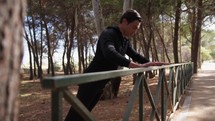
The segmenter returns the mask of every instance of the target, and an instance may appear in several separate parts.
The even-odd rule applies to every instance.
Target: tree
[[[31,59],[31,56],[29,56],[30,64],[30,72],[31,72],[33,68],[32,69],[32,64],[34,64],[34,74],[30,77],[38,75],[36,76],[39,78],[43,77],[42,76],[42,47],[40,46],[42,42],[43,41],[39,41],[38,37],[37,39],[37,35],[38,31],[37,30],[38,24],[40,24],[37,20],[38,16],[39,15],[34,12],[39,10],[37,10],[38,4],[31,0],[29,0],[28,3],[27,20],[25,22],[26,25],[25,30],[25,39],[27,42],[29,49],[30,50],[32,50],[33,59]],[[29,55],[31,55],[31,54],[29,51]],[[40,53],[40,57],[39,55]],[[36,71],[37,69],[37,73]]]
[[[54,76],[55,76],[54,67],[53,56],[52,58],[53,54],[53,48],[51,46],[51,42],[50,35],[48,27],[48,24],[46,20],[47,20],[45,17],[45,13],[43,9],[43,4],[42,6],[41,0],[40,1],[40,12],[41,20],[44,24],[46,35],[47,42],[48,52],[48,72],[50,68],[51,72],[51,75]]]
[[[194,61],[194,73],[197,73],[198,69],[198,63],[200,54],[199,56],[200,49],[199,51],[200,47],[201,37],[201,29],[203,17],[202,16],[202,0],[197,0],[196,3],[196,5],[197,3],[196,8],[192,9],[196,11],[196,14],[193,15],[193,19],[192,23],[193,21],[192,32],[192,42],[191,59],[193,63]]]
[[[18,98],[20,75],[20,67],[22,59],[23,49],[22,51],[23,33],[22,35],[23,29],[23,19],[25,11],[25,1],[23,0],[6,0],[8,1],[0,2],[0,16],[1,14],[0,21],[0,75],[1,76],[0,81],[0,114],[0,121],[17,121],[18,119]]]
[[[124,12],[129,9],[132,9],[133,7],[133,0],[124,0],[123,7],[123,12]]]
[[[175,14],[175,26],[174,31],[173,44],[173,48],[174,58],[174,62],[177,63],[179,62],[178,53],[178,37],[179,27],[180,19],[180,15],[181,11],[180,13],[181,9],[180,10],[181,6],[181,0],[178,0],[177,3]]]
[[[104,28],[104,23],[102,15],[102,10],[100,2],[100,0],[92,0],[93,8],[93,10],[95,18],[95,23],[97,31],[97,32],[98,37],[103,30]]]
[[[33,72],[32,61],[31,49],[33,48],[31,44],[30,39],[28,36],[27,32],[25,30],[25,34],[24,37],[27,42],[29,54],[29,67],[30,65],[29,70],[29,75],[30,73],[29,79],[32,80],[33,80],[34,76]]]

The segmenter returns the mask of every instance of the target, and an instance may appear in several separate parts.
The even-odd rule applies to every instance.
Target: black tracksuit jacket
[[[112,70],[116,70],[119,66],[124,67],[128,67],[130,60],[124,57],[126,53],[133,61],[140,63],[144,63],[149,62],[149,60],[138,53],[132,48],[130,43],[129,40],[123,37],[121,32],[117,26],[114,27],[108,27],[102,32],[100,36],[97,44],[97,48],[96,53],[93,60],[89,66],[85,71],[85,73],[92,72],[96,72]]]

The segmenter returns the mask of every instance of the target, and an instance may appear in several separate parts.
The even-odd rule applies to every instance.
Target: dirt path
[[[215,119],[215,111],[214,113],[215,107],[215,94],[214,96],[215,88],[215,63],[204,63],[202,66],[201,70],[196,74],[193,77],[190,86],[187,88],[185,97],[185,101],[183,104],[182,108],[179,110],[178,110],[176,115],[172,121],[214,121]]]

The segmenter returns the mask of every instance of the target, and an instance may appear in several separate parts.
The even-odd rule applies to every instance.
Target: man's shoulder
[[[105,28],[104,33],[111,34],[112,35],[116,35],[120,34],[119,28],[116,26],[109,26]]]

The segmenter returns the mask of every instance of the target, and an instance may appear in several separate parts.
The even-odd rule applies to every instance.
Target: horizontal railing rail
[[[137,76],[134,80],[134,84],[129,101],[124,113],[123,117],[123,121],[128,121],[132,110],[132,108],[135,102],[135,97],[139,97],[139,121],[143,121],[145,119],[144,114],[144,101],[145,97],[143,97],[144,93],[144,88],[150,103],[152,111],[151,109],[150,121],[154,121],[154,117],[158,121],[167,121],[167,114],[169,110],[172,114],[176,109],[180,100],[181,95],[184,93],[184,90],[188,84],[191,77],[193,73],[193,63],[189,62],[190,63],[183,63],[173,64],[161,66],[156,66],[144,68],[125,69],[119,70],[100,72],[80,74],[60,76],[50,77],[46,77],[41,80],[41,84],[44,89],[50,89],[52,93],[51,95],[52,105],[52,121],[62,121],[63,119],[62,114],[63,110],[62,108],[63,98],[70,103],[77,112],[87,121],[96,121],[96,120],[87,109],[79,100],[75,95],[71,93],[68,87],[75,85],[92,82],[119,77],[127,76],[129,75],[136,74]],[[159,72],[157,84],[154,96],[149,87],[148,83],[148,79],[145,72],[154,71],[156,70]]]

